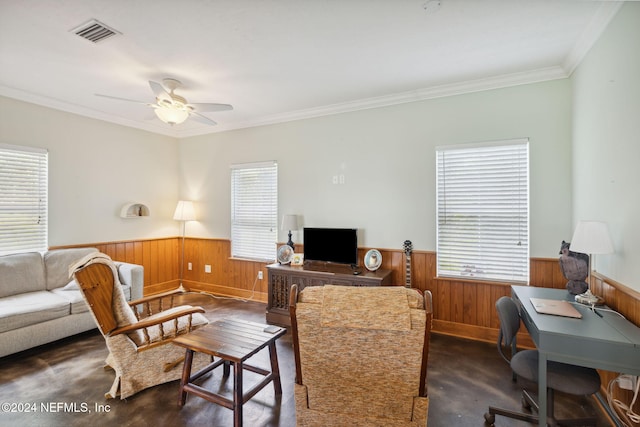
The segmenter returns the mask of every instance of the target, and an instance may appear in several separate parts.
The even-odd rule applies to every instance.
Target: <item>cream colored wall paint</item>
[[[571,238],[571,219],[570,86],[568,79],[405,104],[256,128],[246,129],[183,139],[180,144],[180,162],[184,179],[182,193],[197,201],[201,220],[190,224],[188,234],[206,237],[228,238],[230,231],[230,164],[277,159],[279,170],[279,214],[300,213],[306,226],[357,227],[360,231],[359,242],[361,246],[399,249],[406,238],[412,240],[415,249],[435,250],[435,147],[439,145],[521,137],[530,137],[531,166],[531,256],[556,257],[562,240]],[[344,175],[344,185],[332,184],[333,177]],[[286,241],[286,231],[279,231],[279,240]],[[295,233],[293,241],[302,241],[300,233]]]
[[[54,110],[6,98],[0,97],[0,142],[13,144],[48,148],[49,154],[49,246],[172,236],[179,234],[179,227],[172,217],[178,197],[177,139],[175,139]],[[151,209],[151,216],[146,218],[124,219],[119,217],[121,207],[128,202],[143,202]]]
[[[574,113],[573,124],[574,203],[573,216],[574,225],[580,219],[602,220],[608,223],[616,251],[613,255],[601,255],[596,257],[595,268],[603,274],[640,292],[640,81],[640,3],[626,2],[600,38],[572,76]]]

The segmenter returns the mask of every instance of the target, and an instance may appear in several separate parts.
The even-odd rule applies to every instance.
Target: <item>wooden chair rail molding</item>
[[[411,256],[412,274],[411,281],[412,287],[432,291],[434,304],[434,331],[469,338],[492,342],[496,340],[499,323],[494,304],[499,297],[511,294],[507,283],[478,282],[465,280],[437,279],[436,274],[436,253],[429,251],[413,251]],[[262,262],[231,258],[231,242],[227,239],[208,239],[187,237],[185,241],[185,259],[184,278],[185,286],[192,290],[245,298],[253,296],[253,300],[266,303],[268,296],[268,284],[266,270],[269,261]],[[117,261],[129,262],[143,265],[145,270],[144,294],[149,295],[173,289],[179,285],[180,237],[170,237],[147,240],[110,242],[54,247],[50,249],[69,247],[96,247]],[[595,292],[605,297],[607,304],[620,312],[634,323],[640,326],[640,293],[596,273],[593,276]],[[535,286],[564,289],[566,280],[562,275],[557,258],[531,258],[530,271],[530,283]],[[405,286],[405,253],[400,249],[378,249],[383,256],[382,268],[392,270],[392,283]],[[359,265],[363,265],[363,258],[369,248],[358,248]],[[205,273],[205,265],[211,265],[211,273]],[[263,272],[263,280],[257,280],[259,270]],[[302,252],[302,245],[296,245],[296,251]],[[189,261],[192,265],[192,271],[187,268]],[[526,343],[528,338],[523,336],[522,343]]]

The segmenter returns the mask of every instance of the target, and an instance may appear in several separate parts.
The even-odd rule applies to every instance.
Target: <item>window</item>
[[[436,148],[437,173],[437,275],[443,277],[460,277],[490,280],[529,282],[529,207],[528,138],[494,143],[441,147]]]
[[[272,162],[259,163],[231,165],[231,226],[232,256],[235,257],[264,260],[275,260],[276,256],[277,222],[277,162]]]
[[[46,250],[48,246],[47,236],[48,174],[48,155],[47,150],[27,147],[0,144],[0,255],[15,253]]]

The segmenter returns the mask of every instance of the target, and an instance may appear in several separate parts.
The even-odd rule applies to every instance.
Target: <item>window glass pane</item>
[[[275,260],[276,254],[277,224],[277,163],[273,162],[263,163],[245,164],[232,166],[231,193],[232,201],[231,224],[232,256],[236,257],[265,260]]]
[[[48,172],[48,154],[46,150],[33,148],[0,144],[0,255],[15,253],[46,250],[48,246],[47,236]]]
[[[458,277],[529,282],[529,254],[528,139],[500,143],[438,148],[436,153],[437,165],[437,270],[439,276]]]

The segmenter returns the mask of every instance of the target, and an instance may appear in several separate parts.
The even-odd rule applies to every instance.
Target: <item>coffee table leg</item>
[[[223,376],[225,377],[229,376],[230,372],[230,364],[232,363],[226,360],[223,363]]]
[[[186,400],[187,392],[184,391],[184,385],[188,384],[191,372],[192,362],[194,350],[187,349],[186,351],[184,363],[182,376],[179,390],[180,394],[178,405],[181,407],[185,404]]]
[[[233,395],[234,427],[242,427],[243,419],[243,366],[242,362],[237,362],[233,364],[234,368],[234,390]]]
[[[273,379],[275,394],[280,395],[282,394],[282,390],[279,369],[277,354],[276,345],[274,341],[269,344],[269,348],[271,367],[271,371],[274,377]]]

